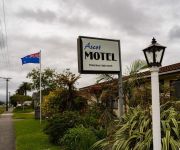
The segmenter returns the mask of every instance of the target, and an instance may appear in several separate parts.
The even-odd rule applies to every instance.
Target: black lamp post
[[[156,67],[160,67],[161,65],[165,50],[166,47],[161,45],[158,43],[157,43],[155,38],[153,38],[152,41],[151,45],[150,45],[146,48],[143,50],[148,66],[151,67],[155,66]]]
[[[152,117],[153,135],[153,150],[161,150],[161,132],[160,115],[160,104],[159,87],[159,68],[161,65],[165,50],[166,47],[161,45],[156,42],[155,38],[152,39],[152,44],[143,50],[147,63],[150,68],[151,74],[151,79],[152,97]]]

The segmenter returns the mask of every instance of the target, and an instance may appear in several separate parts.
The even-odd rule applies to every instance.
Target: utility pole
[[[8,92],[8,106],[10,106],[10,96],[11,92]]]
[[[6,111],[8,111],[8,82],[11,78],[0,77],[1,78],[6,80]]]

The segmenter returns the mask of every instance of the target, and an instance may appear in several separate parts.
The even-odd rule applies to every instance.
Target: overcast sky
[[[0,76],[12,78],[9,84],[9,90],[13,95],[14,92],[23,81],[27,81],[26,76],[34,67],[38,67],[38,65],[33,64],[21,65],[21,61],[20,58],[32,53],[35,53],[42,49],[42,64],[43,68],[49,67],[61,72],[65,69],[69,68],[74,73],[78,74],[77,51],[77,39],[79,35],[103,38],[118,39],[121,41],[121,48],[123,72],[126,73],[126,67],[130,65],[135,59],[144,59],[142,49],[149,45],[153,37],[161,44],[167,47],[163,62],[163,66],[180,62],[180,8],[180,0],[153,0],[149,1],[139,0],[4,0],[5,4],[7,39],[8,48],[3,46],[2,36],[5,41],[5,30],[3,12],[3,0],[0,0],[0,51]],[[82,75],[82,76],[78,83],[78,87],[86,86],[95,83],[96,79],[96,75]],[[0,98],[5,100],[5,81],[0,78]]]

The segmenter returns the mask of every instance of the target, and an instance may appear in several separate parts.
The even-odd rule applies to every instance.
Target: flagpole
[[[42,117],[42,99],[41,86],[41,60],[42,62],[41,57],[41,49],[40,51],[40,123],[41,125]]]

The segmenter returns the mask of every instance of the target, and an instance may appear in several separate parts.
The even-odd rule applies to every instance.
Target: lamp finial
[[[157,43],[156,39],[153,37],[152,41],[152,45],[153,44]]]

